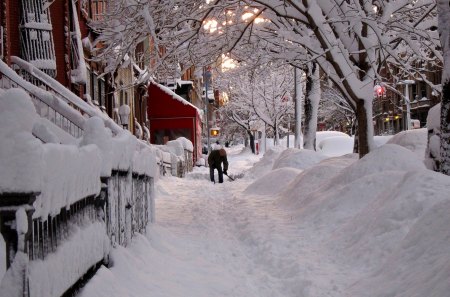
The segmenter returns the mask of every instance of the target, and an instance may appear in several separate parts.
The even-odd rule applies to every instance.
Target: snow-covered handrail
[[[81,136],[85,119],[79,112],[72,108],[65,102],[56,97],[55,95],[45,91],[25,80],[15,72],[6,64],[0,60],[0,72],[3,76],[3,83],[8,85],[2,87],[17,87],[26,91],[34,101],[39,115],[48,119],[56,125],[76,138]],[[61,121],[56,121],[58,116]],[[66,120],[67,124],[63,125]]]
[[[106,126],[112,130],[114,134],[120,133],[123,129],[118,125],[110,118],[102,112],[84,101],[61,84],[57,81],[31,64],[23,60],[18,57],[12,56],[11,59],[12,63],[18,66],[21,70],[25,71],[34,78],[45,84],[46,87],[51,90],[59,97],[63,100],[73,105],[77,108],[82,112],[85,113],[91,117],[94,116],[98,116],[104,120]]]

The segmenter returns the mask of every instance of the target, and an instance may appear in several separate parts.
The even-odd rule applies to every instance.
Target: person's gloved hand
[[[226,176],[227,174],[227,170],[224,170],[223,172]]]

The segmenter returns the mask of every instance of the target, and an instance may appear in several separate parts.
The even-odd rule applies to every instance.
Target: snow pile
[[[171,140],[173,141],[169,141],[165,144],[169,147],[172,148],[172,152],[181,159],[185,160],[184,159],[184,147],[182,142],[177,140]]]
[[[410,150],[415,153],[418,159],[425,159],[425,153],[427,146],[427,129],[419,129],[403,131],[395,135],[386,142],[389,144],[396,144],[406,148]]]
[[[425,167],[422,161],[417,159],[415,154],[409,150],[400,146],[393,144],[387,144],[376,149],[359,160],[354,164],[345,169],[341,175],[337,178],[336,183],[339,184],[347,184],[367,175],[371,175],[377,173],[381,173],[387,171],[411,171],[425,169]]]
[[[352,154],[339,157],[326,159],[311,168],[305,170],[292,181],[287,188],[281,195],[278,203],[283,206],[288,208],[295,207],[293,208],[300,207],[306,203],[311,199],[314,199],[314,195],[311,197],[308,195],[318,190],[323,182],[330,180],[339,174],[342,170],[355,162],[358,158],[357,154]]]
[[[257,162],[254,165],[248,172],[250,176],[257,178],[262,176],[272,170],[275,159],[277,159],[284,149],[284,148],[278,146],[270,148],[266,151],[261,159]]]
[[[246,194],[272,195],[276,194],[285,189],[293,179],[295,179],[298,174],[302,172],[301,170],[293,168],[286,167],[286,168],[275,169],[262,177],[258,179],[248,186],[244,192]]]
[[[440,163],[440,116],[441,104],[437,104],[429,110],[427,118],[427,126],[429,137],[429,141],[425,160],[427,168],[434,170],[439,169]]]
[[[321,161],[327,157],[319,152],[317,152],[310,150],[302,149],[290,148],[283,151],[280,155],[275,161],[272,169],[276,169],[286,167],[290,167],[303,170],[308,168]]]
[[[60,296],[85,273],[94,264],[101,261],[107,254],[110,248],[108,237],[106,235],[106,225],[102,222],[96,222],[80,228],[76,226],[72,225],[71,235],[69,239],[62,242],[54,253],[49,254],[44,261],[40,260],[31,261],[29,265],[29,281],[30,291],[34,297],[55,297]]]
[[[426,125],[428,130],[436,130],[435,133],[439,133],[440,131],[440,118],[441,104],[439,103],[430,109],[427,116],[427,123]]]
[[[322,140],[317,147],[317,151],[318,151],[325,155],[329,157],[339,156],[352,153],[354,145],[354,138],[347,135],[345,136],[336,136],[328,137]]]
[[[339,131],[319,131],[317,132],[316,133],[316,148],[318,148],[318,147],[322,141],[326,139],[326,138],[339,136],[342,137],[351,137],[347,134]]]
[[[40,141],[35,138],[31,133],[37,117],[34,105],[26,92],[19,89],[10,89],[0,94],[0,193],[15,192],[39,192],[41,189],[41,181],[40,176],[43,167],[42,156],[43,151]]]
[[[387,143],[393,136],[391,135],[377,135],[379,136],[374,136],[373,141],[375,147],[379,147]]]
[[[343,275],[347,274],[348,279],[343,279],[340,289],[334,296],[447,296],[450,286],[448,281],[450,258],[450,234],[449,225],[450,197],[447,192],[450,187],[450,178],[446,176],[427,170],[414,153],[397,145],[387,144],[365,156],[344,169],[333,162],[341,162],[343,158],[337,158],[322,169],[322,163],[300,174],[296,180],[291,183],[291,187],[277,202],[289,210],[305,232],[304,240],[309,241],[313,248],[321,248],[321,257],[332,259],[330,263],[339,267]],[[318,178],[321,172],[323,178]]]
[[[364,267],[368,272],[367,277],[360,279],[354,286],[349,288],[349,296],[416,296],[447,296],[450,291],[449,273],[450,253],[448,247],[450,243],[450,231],[448,227],[450,220],[450,199],[448,192],[450,185],[450,178],[446,176],[424,169],[419,171],[408,171],[398,175],[399,178],[386,181],[387,188],[391,188],[391,191],[378,190],[370,205],[353,217],[346,226],[342,226],[335,234],[333,239],[337,239],[334,243],[332,249],[344,256],[343,260],[355,267]],[[356,195],[352,199],[358,199]]]
[[[181,142],[183,146],[184,149],[188,151],[193,152],[194,149],[193,146],[192,142],[188,139],[184,137],[180,137],[176,139],[178,140],[177,141]]]

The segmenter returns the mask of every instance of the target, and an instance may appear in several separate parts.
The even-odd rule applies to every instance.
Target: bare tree
[[[354,125],[356,118],[355,112],[352,108],[347,101],[338,90],[332,87],[327,86],[322,93],[322,99],[320,103],[319,114],[319,118],[329,126],[335,127],[343,124],[344,122],[346,126],[351,126],[352,128],[351,134],[354,134]]]

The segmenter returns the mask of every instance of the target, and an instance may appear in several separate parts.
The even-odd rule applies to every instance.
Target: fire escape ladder
[[[56,62],[50,14],[48,8],[44,10],[44,0],[22,0],[21,2],[22,10],[20,31],[21,33],[21,54],[24,60],[28,61],[36,67],[52,77],[56,77]]]
[[[71,0],[71,12],[72,14],[70,34],[71,51],[71,82],[75,84],[86,84],[87,80],[87,70],[85,62],[83,49],[81,37],[81,33],[75,1]]]

